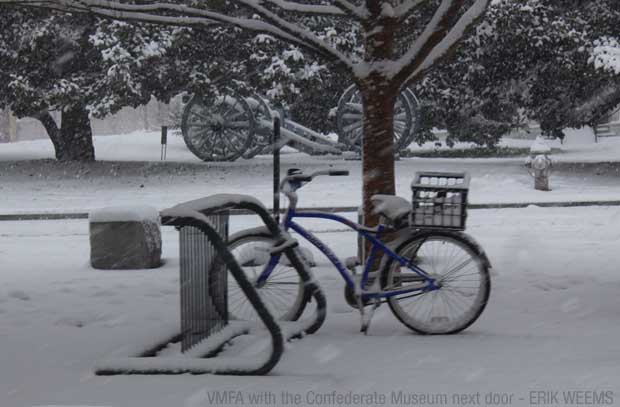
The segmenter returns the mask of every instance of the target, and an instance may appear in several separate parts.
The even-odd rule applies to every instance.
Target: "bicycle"
[[[486,306],[490,292],[489,261],[481,247],[465,232],[439,229],[411,229],[406,221],[409,213],[403,205],[412,205],[402,198],[382,195],[373,197],[383,221],[376,227],[370,228],[335,214],[317,211],[297,211],[298,190],[318,176],[348,176],[348,171],[325,170],[308,175],[297,169],[291,169],[281,183],[281,191],[290,202],[280,225],[283,230],[296,232],[326,256],[345,281],[345,296],[349,304],[359,309],[362,318],[361,331],[366,333],[375,309],[386,301],[398,320],[413,331],[423,334],[452,334],[467,329],[480,315]],[[265,229],[256,228],[238,232],[230,237],[229,248],[275,316],[281,320],[296,320],[301,316],[309,300],[295,269],[277,254],[270,253],[274,240]],[[343,224],[372,244],[362,274],[356,273],[356,263],[343,264],[333,251],[313,234],[293,220],[297,218],[313,218],[330,220]],[[245,311],[242,296],[238,295],[234,283],[228,284],[231,318],[252,318]],[[371,269],[379,252],[384,253],[377,273]],[[388,233],[396,237],[389,242],[383,242],[380,238]]]

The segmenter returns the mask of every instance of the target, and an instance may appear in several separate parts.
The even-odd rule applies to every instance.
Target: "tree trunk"
[[[95,156],[91,125],[88,111],[79,105],[78,107],[63,110],[61,118],[61,127],[60,134],[62,143],[61,154],[56,154],[58,160],[63,161],[95,161]]]
[[[56,158],[60,160],[59,155],[62,149],[61,142],[60,130],[57,125],[55,120],[49,112],[45,111],[37,115],[36,117],[41,123],[45,129],[49,137],[53,144]]]
[[[393,125],[394,107],[399,90],[385,74],[382,69],[375,69],[374,63],[379,67],[386,61],[393,59],[395,32],[397,25],[396,19],[385,12],[385,2],[378,0],[364,0],[371,17],[363,23],[365,42],[365,60],[374,69],[358,86],[362,96],[364,116],[363,121],[362,154],[363,200],[363,213],[365,225],[374,226],[378,224],[378,215],[373,214],[370,198],[376,194],[395,195]]]
[[[370,199],[375,194],[395,195],[394,142],[393,129],[394,107],[398,92],[387,86],[380,87],[376,86],[366,86],[361,89],[364,110],[362,148],[363,203],[364,221],[366,225],[371,226],[378,224],[378,216],[372,213],[372,205]]]
[[[43,126],[54,146],[57,161],[95,161],[95,148],[93,145],[93,136],[87,110],[80,107],[65,110],[63,110],[61,117],[61,127],[59,128],[51,114],[49,112],[45,112],[37,116]]]

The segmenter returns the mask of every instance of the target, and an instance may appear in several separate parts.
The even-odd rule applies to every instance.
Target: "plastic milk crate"
[[[468,173],[428,172],[417,172],[411,185],[413,196],[412,202],[413,208],[410,217],[410,225],[414,228],[441,228],[459,230],[464,230],[467,216],[467,200],[470,177]]]

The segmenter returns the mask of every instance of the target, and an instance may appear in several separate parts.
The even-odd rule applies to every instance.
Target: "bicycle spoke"
[[[471,263],[474,259],[473,258],[469,258],[467,259],[448,272],[447,272],[440,277],[443,278],[444,278],[453,274],[464,268],[467,264]]]
[[[435,236],[431,235],[426,238],[411,242],[403,251],[402,256],[409,258],[409,262],[422,269],[438,282],[438,289],[422,292],[415,296],[399,295],[389,298],[388,302],[393,312],[404,324],[417,331],[424,333],[449,333],[461,331],[475,320],[486,304],[485,298],[488,294],[488,278],[484,277],[487,272],[481,262],[477,261],[477,257],[467,244],[447,235],[439,234]],[[408,286],[403,283],[402,272],[400,266],[392,266],[388,271],[389,290],[401,289]]]
[[[299,314],[298,310],[302,305],[301,298],[303,291],[299,275],[295,269],[282,263],[276,264],[267,277],[263,276],[271,257],[269,251],[273,245],[273,239],[266,237],[251,237],[246,240],[241,240],[238,244],[234,244],[231,251],[237,261],[250,267],[243,267],[243,271],[254,284],[259,278],[263,281],[256,287],[257,291],[264,304],[277,319],[288,319]],[[258,315],[243,294],[238,298],[229,287],[230,313],[236,319],[242,319],[254,320],[258,319]],[[229,140],[229,146],[233,140]]]

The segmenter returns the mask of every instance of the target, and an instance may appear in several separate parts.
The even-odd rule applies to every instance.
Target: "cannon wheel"
[[[361,95],[354,84],[344,92],[339,101],[337,111],[337,122],[339,134],[339,142],[345,145],[353,151],[359,151],[361,148],[361,141],[363,130],[363,108]],[[394,134],[395,144],[398,150],[406,148],[410,143],[413,138],[417,116],[417,100],[411,90],[407,89],[400,93],[395,105],[394,120]]]
[[[243,158],[249,159],[259,154],[264,153],[271,144],[272,132],[273,132],[272,123],[272,111],[265,99],[258,95],[254,95],[246,99],[246,100],[253,113],[256,125],[253,139],[251,144],[243,154]]]
[[[211,105],[205,103],[202,96],[196,94],[185,107],[182,120],[182,132],[185,143],[191,152],[204,161],[233,161],[242,155],[252,143],[255,129],[255,120],[248,103],[242,98],[236,96],[226,95],[217,96]]]
[[[411,125],[409,131],[407,138],[402,141],[400,149],[405,149],[413,142],[414,142],[417,130],[420,123],[420,102],[416,95],[409,87],[408,87],[404,89],[403,93],[409,103],[412,115]]]

